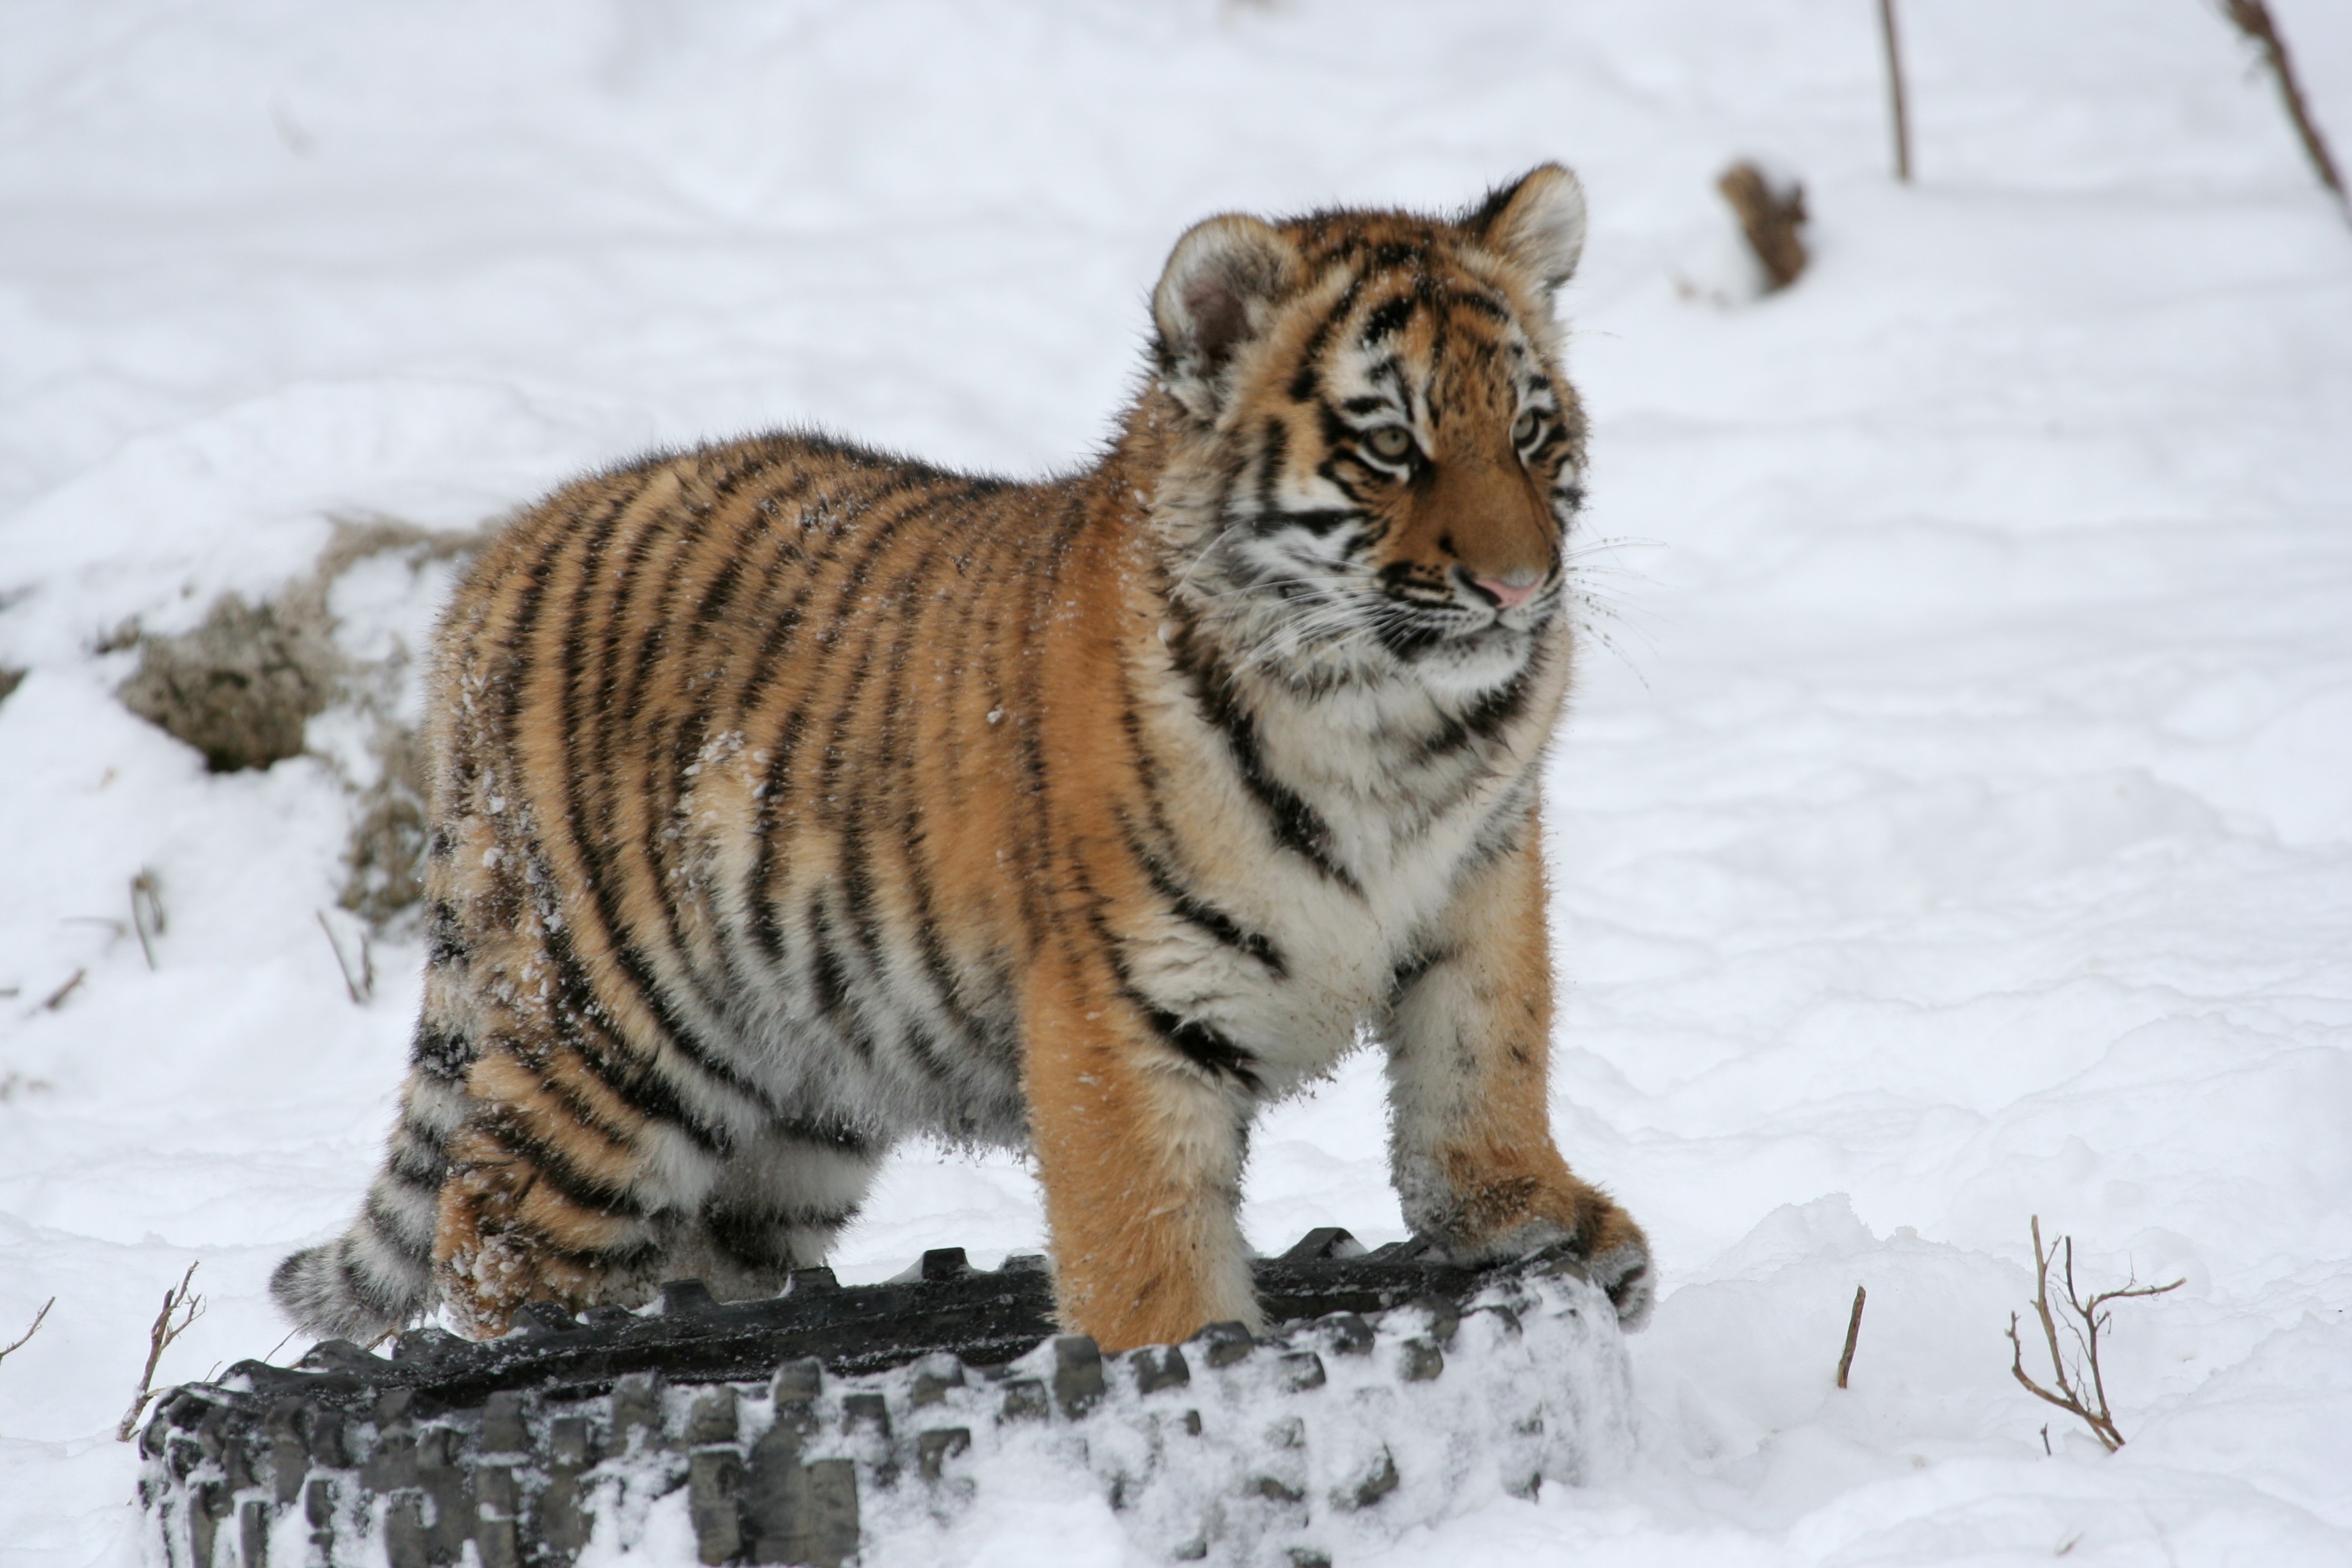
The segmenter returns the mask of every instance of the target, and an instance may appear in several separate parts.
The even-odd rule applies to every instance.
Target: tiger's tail
[[[269,1289],[276,1303],[302,1331],[366,1345],[417,1321],[439,1303],[433,1258],[440,1189],[447,1172],[446,1138],[455,1122],[460,1090],[423,1072],[415,1072],[406,1086],[402,1116],[392,1136],[386,1160],[355,1220],[341,1237],[289,1256],[273,1273]]]

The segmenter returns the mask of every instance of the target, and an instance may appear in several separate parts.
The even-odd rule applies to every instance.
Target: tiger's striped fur
[[[1550,1139],[1546,1087],[1550,990],[1536,774],[1570,678],[1560,545],[1579,503],[1584,424],[1558,360],[1550,299],[1581,248],[1584,203],[1572,175],[1547,164],[1457,221],[1342,210],[1281,224],[1216,217],[1183,237],[1154,296],[1157,366],[1095,468],[1046,484],[969,478],[806,435],[769,436],[647,460],[566,487],[510,526],[477,563],[440,626],[430,714],[429,956],[413,1066],[386,1164],[349,1233],[285,1261],[274,1291],[305,1327],[367,1340],[439,1305],[471,1333],[499,1333],[525,1301],[636,1303],[662,1279],[698,1274],[726,1297],[769,1291],[824,1255],[894,1142],[914,1132],[1035,1151],[1062,1316],[1110,1348],[1181,1338],[1207,1321],[1257,1321],[1234,1211],[1254,1108],[1322,1073],[1369,1032],[1388,1053],[1393,1173],[1410,1224],[1466,1253],[1571,1241],[1634,1321],[1648,1303],[1645,1242],[1622,1209],[1571,1174]]]

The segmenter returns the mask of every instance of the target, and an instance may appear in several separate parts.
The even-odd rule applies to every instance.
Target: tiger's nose
[[[1509,611],[1533,597],[1541,584],[1542,574],[1528,568],[1520,568],[1499,577],[1474,575],[1471,580],[1478,590],[1495,601],[1499,610]]]

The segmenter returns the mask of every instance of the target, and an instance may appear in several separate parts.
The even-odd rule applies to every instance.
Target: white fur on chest
[[[1178,919],[1131,946],[1135,980],[1160,1004],[1220,1029],[1255,1058],[1264,1091],[1278,1095],[1330,1068],[1387,1005],[1398,966],[1416,956],[1452,898],[1463,868],[1504,814],[1523,809],[1529,760],[1507,743],[1472,744],[1424,758],[1420,744],[1439,722],[1428,694],[1401,684],[1296,700],[1273,700],[1258,710],[1255,734],[1265,769],[1315,813],[1339,877],[1283,846],[1236,766],[1225,740],[1185,702],[1162,707],[1163,734],[1181,747],[1171,782],[1184,790],[1194,892],[1272,944],[1283,972]]]

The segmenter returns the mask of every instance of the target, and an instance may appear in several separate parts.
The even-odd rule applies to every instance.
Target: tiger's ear
[[[1237,349],[1265,331],[1276,303],[1294,286],[1300,263],[1294,244],[1273,226],[1249,216],[1229,215],[1206,219],[1187,231],[1175,246],[1153,296],[1158,359],[1171,390],[1192,415],[1205,421],[1214,419],[1220,397],[1219,377]]]
[[[1538,165],[1514,184],[1494,191],[1460,226],[1475,238],[1533,275],[1548,294],[1570,279],[1577,267],[1587,232],[1586,205],[1580,184],[1572,173],[1556,163]]]

